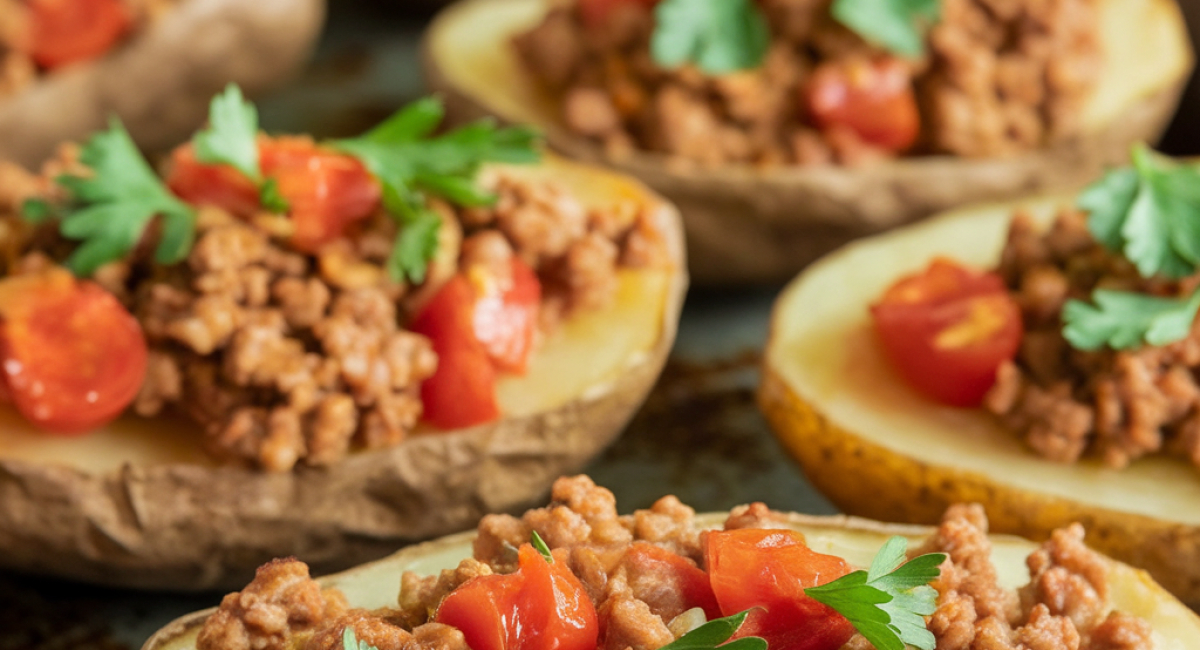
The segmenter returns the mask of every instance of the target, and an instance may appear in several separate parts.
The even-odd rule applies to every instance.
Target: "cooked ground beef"
[[[1195,377],[1200,365],[1200,330],[1195,325],[1186,339],[1161,347],[1146,346],[1116,351],[1106,348],[1090,352],[1073,349],[1062,336],[1061,310],[1067,299],[1089,300],[1094,288],[1122,289],[1174,297],[1190,293],[1200,282],[1200,275],[1177,281],[1142,278],[1128,261],[1106,250],[1089,234],[1083,213],[1064,209],[1049,230],[1041,233],[1026,215],[1018,214],[1011,225],[998,270],[1021,307],[1025,332],[1017,358],[999,368],[997,383],[985,399],[985,407],[999,416],[1006,427],[1018,433],[1038,453],[1057,462],[1074,462],[1086,455],[1097,456],[1110,466],[1122,467],[1147,454],[1162,452],[1181,456],[1200,466],[1200,390]]]
[[[580,579],[597,610],[601,628],[599,647],[608,650],[652,650],[669,643],[704,621],[699,609],[683,612],[675,573],[657,563],[636,561],[638,545],[653,544],[694,560],[701,556],[693,511],[673,497],[662,498],[649,510],[618,517],[613,495],[584,477],[561,478],[554,484],[550,506],[527,512],[522,518],[495,514],[481,521],[475,545],[475,558],[463,560],[457,569],[426,577],[404,573],[398,607],[368,612],[333,609],[316,623],[306,618],[256,646],[257,650],[335,648],[345,626],[354,626],[356,635],[384,649],[464,648],[462,638],[451,628],[430,622],[444,596],[475,576],[514,571],[516,549],[535,529]],[[933,536],[911,555],[941,551],[949,556],[933,586],[939,593],[938,608],[927,624],[938,640],[937,650],[1147,650],[1152,647],[1151,629],[1143,619],[1111,610],[1104,560],[1083,545],[1083,530],[1077,525],[1058,531],[1027,559],[1032,581],[1018,592],[998,585],[983,509],[977,505],[952,507]],[[241,650],[242,646],[219,646],[215,641],[242,635],[250,611],[238,594],[230,594],[206,624],[198,650]],[[725,527],[775,526],[783,519],[760,503],[733,510]],[[272,603],[289,600],[270,586],[275,565],[268,565],[243,593]],[[873,646],[856,634],[843,650],[867,650]]]
[[[29,55],[27,42],[30,36],[28,9],[26,0],[0,0],[0,98],[19,92],[33,83],[47,72],[40,69]],[[131,35],[152,22],[179,0],[122,0],[132,20]]]
[[[154,261],[152,235],[128,259],[101,267],[93,278],[123,301],[140,322],[150,347],[147,376],[132,410],[151,417],[170,411],[184,414],[204,427],[206,446],[217,458],[281,472],[301,463],[318,466],[339,462],[352,448],[380,448],[398,444],[413,431],[421,415],[420,384],[436,370],[437,357],[428,339],[403,327],[451,276],[481,266],[503,284],[514,254],[529,264],[542,283],[541,332],[549,332],[567,314],[604,307],[615,295],[618,269],[665,263],[664,241],[645,205],[617,200],[604,209],[590,209],[553,182],[531,182],[501,171],[491,171],[480,182],[500,198],[491,208],[457,209],[436,200],[430,204],[443,220],[439,249],[423,284],[416,287],[392,280],[385,268],[396,234],[396,222],[381,211],[341,238],[308,255],[292,250],[285,240],[291,224],[284,217],[262,214],[247,222],[213,207],[198,210],[196,241],[186,261],[166,268]],[[53,194],[49,178],[75,164],[76,149],[67,147],[40,177],[0,164],[0,228],[4,233],[0,275],[30,271],[65,258],[73,248],[53,228],[32,228],[16,216],[23,199]]]
[[[885,54],[831,19],[830,0],[757,0],[770,21],[773,42],[761,68],[710,78],[690,67],[666,71],[652,62],[648,46],[654,18],[643,2],[623,3],[602,25],[587,27],[574,3],[554,7],[540,24],[514,40],[521,59],[535,78],[559,99],[563,122],[575,133],[599,142],[614,156],[638,148],[710,165],[734,162],[762,165],[858,164],[891,155],[845,128],[818,129],[805,111],[801,98],[816,69],[825,64],[875,60]],[[1101,70],[1096,0],[943,0],[941,21],[928,33],[926,57],[909,63],[921,117],[921,138],[913,153],[947,153],[966,156],[989,156],[1037,147],[1079,131],[1078,112]]]

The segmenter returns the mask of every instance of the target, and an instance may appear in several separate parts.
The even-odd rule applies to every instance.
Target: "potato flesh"
[[[461,559],[470,556],[472,534],[467,533],[411,547],[382,560],[323,578],[321,583],[342,589],[352,606],[370,609],[395,605],[400,574],[412,570],[424,576],[455,567]],[[1158,650],[1180,650],[1191,647],[1192,640],[1200,637],[1200,618],[1147,577],[1144,573],[1110,560],[1108,575],[1113,608],[1145,618],[1154,628],[1154,647]],[[854,566],[867,567],[877,551],[892,534],[902,534],[910,540],[910,547],[920,543],[929,530],[910,526],[885,526],[854,519],[849,526],[839,525],[840,520],[797,516],[789,524],[804,533],[808,544],[815,550],[844,557]],[[1024,559],[1037,547],[1027,540],[1008,536],[993,536],[993,561],[997,567],[1001,585],[1015,589],[1029,581]],[[192,650],[202,620],[197,620],[183,630],[166,638],[153,637],[144,650]],[[698,516],[698,525],[718,528],[726,514],[708,514]]]
[[[544,127],[562,128],[555,100],[537,87],[523,70],[510,43],[512,37],[539,24],[549,4],[546,0],[472,0],[452,8],[429,36],[431,56],[449,84],[510,121],[534,123]],[[1131,105],[1183,77],[1193,60],[1179,8],[1169,0],[1100,0],[1100,39],[1104,52],[1106,69],[1082,111],[1085,132],[1101,130]]]
[[[1144,458],[1125,470],[1112,470],[1093,460],[1070,465],[1053,463],[1038,456],[984,410],[942,407],[914,393],[885,361],[871,331],[867,308],[892,281],[927,264],[935,255],[944,255],[983,268],[996,264],[1013,207],[1006,206],[957,212],[917,226],[852,245],[819,262],[785,290],[777,304],[772,337],[766,352],[766,361],[801,399],[816,405],[838,427],[897,454],[931,466],[952,468],[985,476],[995,484],[1063,498],[1085,505],[1188,524],[1200,523],[1200,471],[1184,461],[1164,457]],[[1047,223],[1062,200],[1042,200],[1028,205],[1043,223]]]
[[[582,312],[567,321],[535,351],[526,376],[504,376],[497,383],[497,395],[504,414],[522,416],[558,408],[570,400],[610,388],[628,368],[642,362],[661,336],[668,292],[675,269],[620,270],[615,300],[605,309]],[[211,466],[216,464],[202,451],[199,427],[182,419],[124,417],[83,437],[67,437],[44,434],[8,406],[0,406],[0,461],[12,460],[47,465],[64,465],[95,474],[117,470],[127,463],[140,466],[176,463]],[[517,168],[516,173],[529,178],[555,179],[589,205],[645,196],[643,188],[617,176],[555,159],[542,167]]]

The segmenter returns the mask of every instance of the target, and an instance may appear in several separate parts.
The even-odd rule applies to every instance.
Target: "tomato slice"
[[[117,417],[137,395],[144,380],[148,354],[146,341],[138,322],[115,297],[95,283],[77,280],[64,269],[54,268],[38,273],[0,279],[0,356],[5,393],[24,417],[44,430],[61,433],[77,433],[89,431]]]
[[[476,338],[480,341],[496,368],[502,371],[523,374],[526,370],[536,331],[541,297],[541,284],[533,270],[518,258],[513,257],[511,264],[512,285],[500,291],[492,290],[483,290],[475,305],[473,326]],[[488,279],[480,279],[475,282],[476,286],[487,283]]]
[[[806,544],[801,534],[791,530],[769,529],[740,529],[707,532],[704,541],[705,560],[712,588],[723,615],[727,616],[748,610],[752,610],[735,637],[758,636],[766,640],[771,650],[836,650],[848,641],[855,631],[849,621],[834,610],[806,595],[804,589],[830,582],[847,574],[851,570],[842,558],[813,551]]]
[[[899,59],[886,57],[871,61],[856,59],[823,63],[817,67],[803,90],[803,101],[813,122],[824,130],[838,125],[851,129],[865,141],[893,152],[900,152],[908,149],[916,142],[920,128],[920,119],[909,66]]]
[[[624,5],[633,5],[652,10],[659,0],[578,0],[578,11],[585,25],[592,28],[601,27],[607,23],[614,10]]]
[[[891,364],[913,388],[944,404],[963,407],[977,407],[993,384],[998,366],[1017,355],[1023,333],[1020,307],[1007,291],[1001,278],[993,273],[976,272],[947,259],[936,259],[922,272],[903,278],[889,288],[871,310],[876,333]]]
[[[381,202],[381,188],[362,163],[353,157],[319,147],[311,139],[302,137],[259,137],[260,167],[264,176],[275,181],[279,193],[287,203],[294,231],[289,243],[298,250],[312,252],[325,243],[341,237],[349,225],[371,215]],[[231,166],[203,164],[196,159],[192,146],[188,144],[175,149],[166,184],[182,199],[196,205],[215,205],[243,218],[262,210],[258,189],[252,181]]]
[[[99,57],[109,51],[129,30],[132,19],[122,0],[27,0],[30,12],[29,39],[29,54],[40,68],[50,69]]]
[[[515,574],[482,576],[470,580],[448,595],[438,607],[434,621],[455,627],[462,631],[471,650],[595,650],[599,631],[597,614],[582,585],[561,559],[551,563],[529,544],[523,544],[518,551],[518,570]]]

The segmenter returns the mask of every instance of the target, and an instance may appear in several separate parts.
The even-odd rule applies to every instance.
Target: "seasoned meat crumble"
[[[248,638],[244,631],[269,614],[281,621],[297,588],[276,575],[300,573],[295,560],[267,565],[243,592],[261,601],[262,614],[235,593],[226,597],[217,613],[205,623],[198,650],[322,650],[336,647],[346,626],[380,650],[467,649],[460,632],[431,620],[443,598],[474,577],[515,571],[513,548],[536,530],[553,550],[558,562],[565,559],[599,612],[601,629],[599,647],[605,650],[653,650],[673,641],[691,627],[671,624],[683,615],[673,573],[657,563],[635,562],[637,545],[653,545],[683,556],[690,563],[703,562],[694,511],[673,497],[663,497],[650,508],[627,516],[617,516],[613,494],[585,477],[560,478],[553,487],[551,504],[520,516],[490,515],[480,523],[472,557],[464,560],[455,568],[430,577],[404,573],[397,606],[369,612],[326,607],[327,614],[315,621],[305,617],[269,638],[263,633],[242,644],[218,645],[216,640]],[[927,624],[937,639],[937,650],[1147,650],[1153,647],[1150,627],[1144,620],[1112,609],[1104,559],[1083,545],[1083,529],[1076,525],[1058,531],[1027,559],[1032,581],[1016,592],[999,586],[982,507],[961,505],[950,508],[937,532],[909,556],[932,552],[947,553],[940,578],[932,584],[939,594],[937,610]],[[759,503],[733,510],[724,528],[777,527],[784,518]],[[867,650],[872,646],[857,634],[843,647],[847,650]]]

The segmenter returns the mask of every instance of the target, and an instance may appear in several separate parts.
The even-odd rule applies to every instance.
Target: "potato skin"
[[[1106,125],[1038,150],[1001,158],[977,159],[937,156],[893,160],[858,168],[833,167],[757,169],[745,166],[710,169],[669,164],[662,155],[639,152],[619,158],[608,156],[598,144],[569,132],[560,122],[539,123],[552,147],[573,159],[600,164],[641,179],[676,204],[684,217],[692,279],[703,286],[783,283],[818,257],[850,241],[965,204],[1024,196],[1083,186],[1110,166],[1126,161],[1131,143],[1157,140],[1170,121],[1187,80],[1192,61],[1185,62],[1179,75],[1152,93],[1132,101]],[[428,84],[446,98],[450,118],[461,123],[487,115],[510,118],[486,99],[456,86],[438,59],[437,34],[474,5],[483,6],[490,0],[465,0],[441,13],[428,32],[423,53]],[[1154,10],[1183,26],[1177,9],[1154,0]],[[495,87],[530,85],[509,79],[495,81]]]
[[[56,71],[13,96],[0,101],[0,157],[33,168],[49,158],[61,141],[80,139],[106,126],[111,115],[119,116],[139,146],[154,151],[175,145],[205,121],[210,98],[230,82],[238,83],[249,96],[284,83],[307,58],[324,21],[324,0],[182,0],[155,23],[101,59]]]
[[[289,473],[264,473],[242,468],[184,464],[125,466],[117,471],[96,475],[62,465],[33,464],[0,458],[0,567],[114,586],[179,591],[241,588],[250,580],[256,567],[272,558],[293,555],[309,563],[316,575],[384,556],[401,545],[473,527],[486,513],[520,511],[543,499],[555,478],[578,471],[616,438],[655,383],[673,343],[687,283],[680,219],[674,208],[636,182],[552,158],[530,173],[561,176],[566,186],[589,182],[647,200],[660,225],[671,266],[661,293],[662,317],[650,348],[632,358],[618,377],[593,384],[583,394],[553,409],[447,433],[414,436],[394,448],[354,454],[330,468],[303,467]]]

